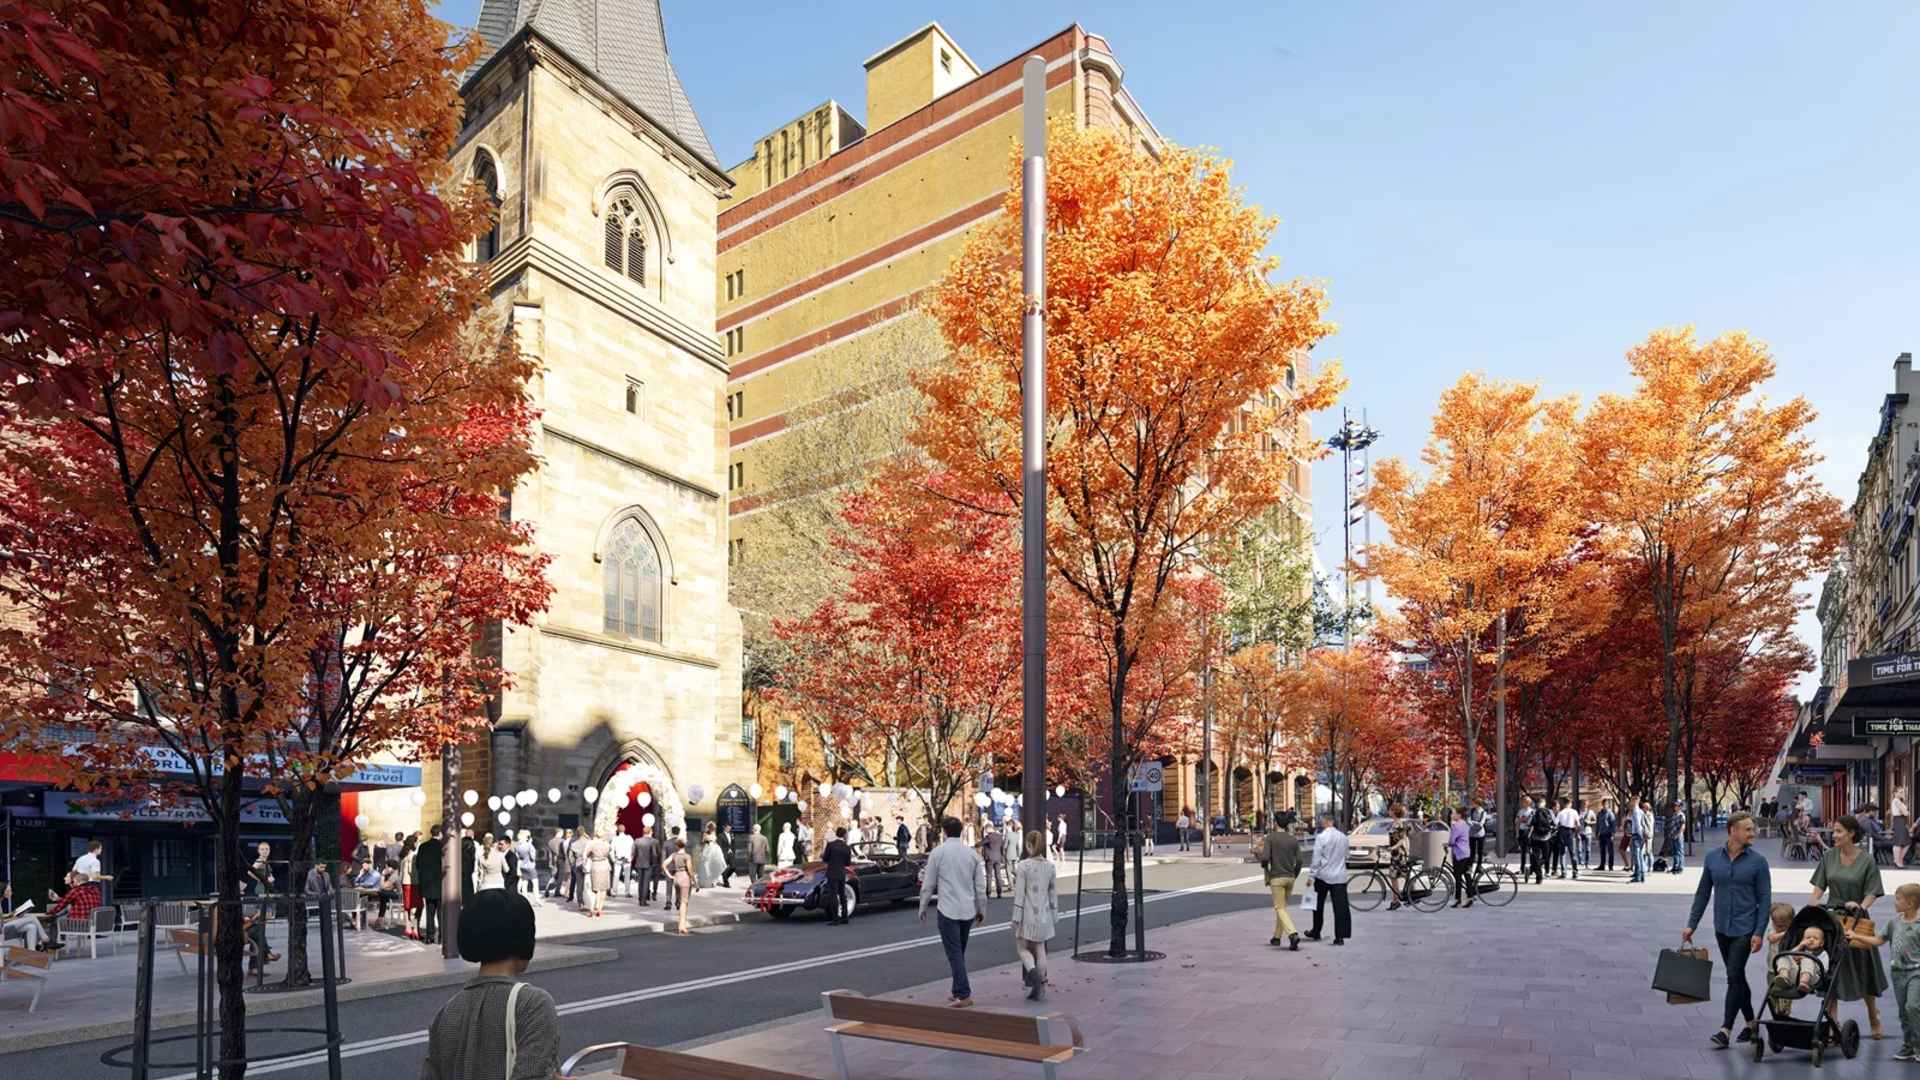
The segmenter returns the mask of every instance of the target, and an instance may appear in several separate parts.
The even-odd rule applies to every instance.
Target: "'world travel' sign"
[[[46,817],[67,819],[197,823],[211,820],[203,806],[196,801],[178,803],[107,798],[66,792],[47,791],[43,795],[43,813]],[[242,806],[241,819],[243,823],[286,825],[287,820],[275,801],[266,800],[253,802]]]

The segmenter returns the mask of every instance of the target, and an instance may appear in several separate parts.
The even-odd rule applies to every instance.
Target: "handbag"
[[[512,1080],[517,1062],[516,1006],[518,997],[525,984],[517,981],[511,988],[506,1006],[505,1031],[506,1047],[504,1080]]]
[[[1679,949],[1662,949],[1658,956],[1652,985],[1653,989],[1666,992],[1668,1004],[1692,1004],[1711,1000],[1712,965],[1707,949],[1695,947],[1684,947]]]
[[[1835,918],[1841,929],[1842,934],[1847,940],[1850,947],[1856,949],[1873,950],[1875,946],[1856,941],[1855,934],[1870,938],[1875,935],[1876,929],[1870,916],[1864,915],[1853,916],[1836,914]]]

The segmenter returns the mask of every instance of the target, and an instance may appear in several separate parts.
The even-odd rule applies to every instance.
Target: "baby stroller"
[[[1817,968],[1811,992],[1803,992],[1795,985],[1777,992],[1771,990],[1772,973],[1771,964],[1765,974],[1769,989],[1759,1006],[1756,1035],[1752,1043],[1754,1061],[1759,1062],[1769,1050],[1777,1054],[1785,1049],[1808,1050],[1813,1067],[1821,1066],[1827,1048],[1837,1045],[1846,1059],[1853,1059],[1859,1050],[1860,1034],[1858,1023],[1850,1019],[1838,1025],[1829,1014],[1836,991],[1835,967],[1849,947],[1835,914],[1839,909],[1807,905],[1794,914],[1782,943],[1781,956],[1799,952],[1802,937],[1809,928],[1819,928],[1825,943],[1817,953],[1804,953]],[[1783,1016],[1773,1010],[1774,997],[1791,1000],[1807,996],[1818,997],[1818,1006],[1810,1020]]]

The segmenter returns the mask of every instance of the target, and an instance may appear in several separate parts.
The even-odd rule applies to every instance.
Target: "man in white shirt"
[[[71,868],[72,872],[80,876],[82,881],[99,881],[103,875],[100,854],[104,846],[100,840],[93,840],[89,844],[86,852],[75,860]]]
[[[1329,904],[1333,905],[1335,937],[1333,945],[1344,945],[1351,932],[1351,912],[1348,899],[1348,838],[1335,825],[1332,815],[1324,815],[1321,820],[1322,830],[1315,836],[1311,867],[1317,901],[1311,931],[1303,936],[1316,941],[1321,939],[1324,915]]]
[[[1581,824],[1581,814],[1572,808],[1571,801],[1566,797],[1561,797],[1555,816],[1557,877],[1566,879],[1570,868],[1574,880],[1578,880],[1578,835]]]
[[[623,824],[616,823],[616,835],[610,843],[610,852],[614,861],[615,874],[613,884],[613,894],[617,895],[631,890],[632,878],[632,860],[635,838],[627,833]]]
[[[969,844],[961,839],[962,824],[956,817],[942,818],[941,829],[945,839],[930,855],[924,870],[919,902],[919,920],[924,923],[930,898],[935,900],[938,928],[951,970],[952,990],[948,1004],[962,1008],[971,1006],[971,990],[966,968],[965,955],[970,930],[984,922],[982,899],[987,887],[985,866]]]
[[[1187,811],[1183,808],[1176,820],[1176,828],[1179,835],[1180,845],[1180,850],[1185,851],[1189,850],[1188,834],[1191,823],[1191,819]]]
[[[864,842],[865,837],[859,820],[856,816],[850,823],[846,839],[849,846],[857,849],[858,845]]]

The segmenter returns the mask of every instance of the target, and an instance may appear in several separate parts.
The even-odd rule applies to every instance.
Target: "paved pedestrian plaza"
[[[1462,1077],[1477,1080],[1683,1080],[1687,1078],[1807,1076],[1809,1058],[1789,1051],[1756,1064],[1746,1050],[1714,1051],[1706,1041],[1718,1025],[1724,988],[1716,956],[1715,1000],[1704,1005],[1672,1006],[1649,987],[1657,951],[1676,942],[1687,915],[1697,869],[1632,886],[1616,873],[1530,887],[1505,909],[1356,913],[1355,939],[1344,949],[1304,941],[1298,954],[1267,946],[1272,913],[1254,910],[1203,919],[1152,932],[1148,946],[1168,953],[1158,964],[1111,966],[1056,958],[1049,1001],[1029,1004],[1005,936],[985,937],[979,947],[1003,952],[1010,963],[972,978],[978,1008],[1054,1012],[1076,1019],[1090,1049],[1061,1071],[1070,1080],[1127,1080],[1176,1076],[1199,1080],[1380,1080],[1396,1077]],[[847,1045],[854,1080],[1030,1080],[1038,1071],[1031,1066],[858,1040]],[[829,1049],[818,1010],[787,1022],[693,1048],[696,1053],[824,1077],[833,1075]],[[1883,1000],[1889,1039],[1864,1042],[1856,1061],[1832,1055],[1819,1075],[1828,1078],[1897,1076],[1908,1067],[1890,1060],[1899,1044],[1890,995]],[[1787,902],[1805,902],[1809,867],[1777,868],[1774,889]],[[943,980],[891,997],[938,1005],[948,994]],[[1842,1013],[1866,1027],[1863,1007],[1854,1003]],[[1909,874],[1887,874],[1889,890]],[[1748,967],[1757,988],[1763,964]]]

